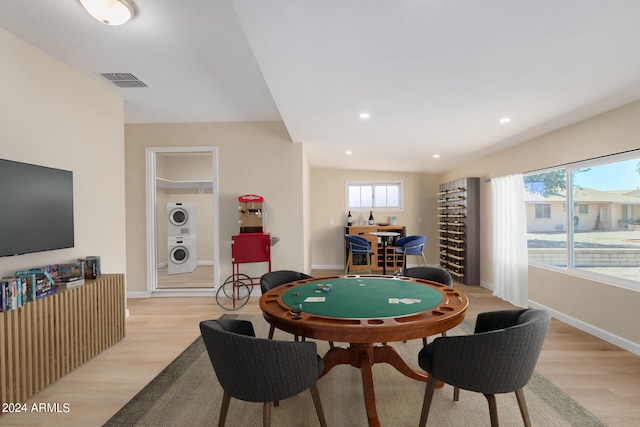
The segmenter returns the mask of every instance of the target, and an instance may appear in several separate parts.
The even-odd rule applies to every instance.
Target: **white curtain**
[[[522,173],[504,177],[491,179],[492,199],[492,238],[492,260],[494,288],[494,295],[519,307],[527,307],[528,299],[528,261],[524,181]]]

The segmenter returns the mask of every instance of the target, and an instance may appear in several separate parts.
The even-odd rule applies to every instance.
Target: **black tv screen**
[[[0,256],[7,256],[74,247],[73,186],[73,173],[69,171],[0,159]]]

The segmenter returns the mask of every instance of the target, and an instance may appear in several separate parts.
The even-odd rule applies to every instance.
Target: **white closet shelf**
[[[202,193],[205,188],[213,188],[213,180],[199,180],[177,181],[160,178],[156,177],[156,185],[158,188],[173,189],[190,189],[188,188],[196,189]]]

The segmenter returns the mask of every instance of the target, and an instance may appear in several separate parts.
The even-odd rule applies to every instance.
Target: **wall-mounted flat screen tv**
[[[73,182],[73,172],[14,161],[0,159],[0,256],[9,256],[74,247]]]

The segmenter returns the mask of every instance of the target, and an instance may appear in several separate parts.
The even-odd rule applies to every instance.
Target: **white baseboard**
[[[634,342],[587,323],[545,306],[530,300],[528,302],[530,307],[547,310],[551,313],[553,317],[567,324],[601,339],[640,356],[640,344]]]
[[[587,323],[572,317],[531,300],[528,300],[529,307],[543,309],[551,313],[552,317],[578,329],[601,339],[637,355],[640,355],[640,344],[634,342]],[[494,290],[494,285],[481,281],[481,286],[492,291]]]
[[[127,294],[127,298],[132,298],[130,299],[139,298],[147,298],[150,296],[148,292],[128,292]]]
[[[344,270],[344,265],[312,265],[312,270],[318,269],[321,270]]]

